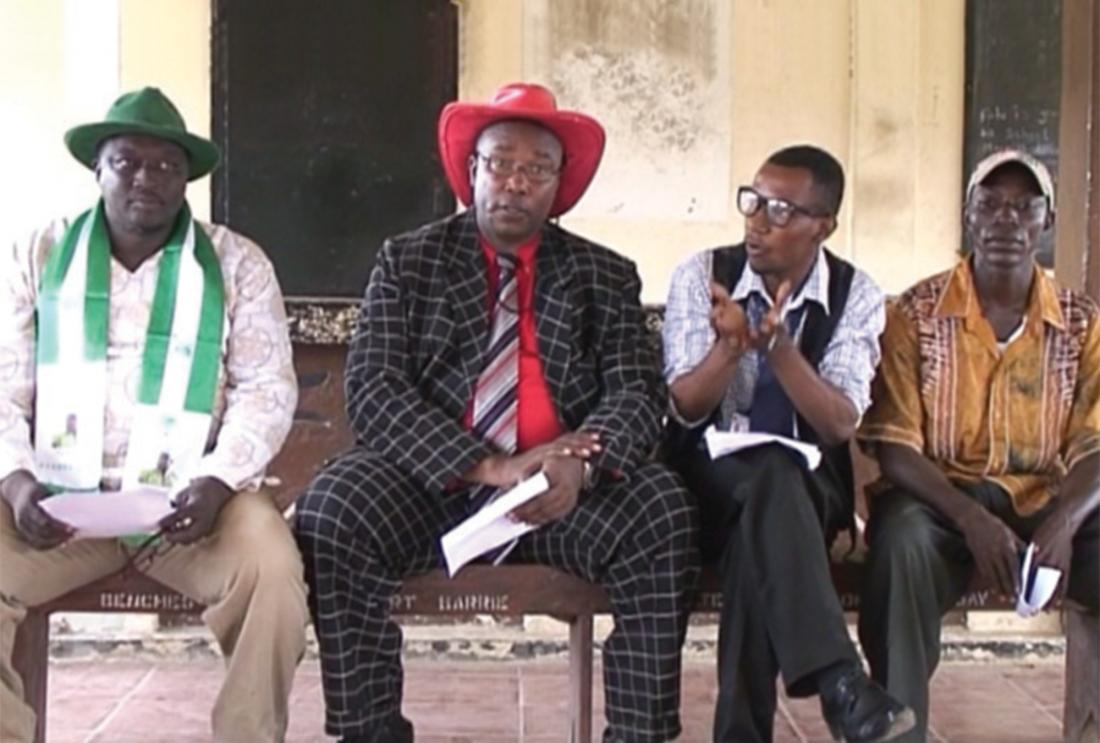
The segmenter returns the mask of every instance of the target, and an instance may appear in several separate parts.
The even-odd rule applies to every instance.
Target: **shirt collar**
[[[964,318],[970,328],[974,322],[984,321],[980,305],[977,299],[970,259],[965,258],[954,267],[944,292],[936,306],[934,314],[940,317],[957,317]],[[1030,318],[1036,317],[1059,330],[1065,329],[1065,320],[1057,295],[1057,287],[1036,262],[1033,267],[1034,277],[1026,315]]]
[[[514,252],[517,262],[525,266],[531,266],[540,241],[540,236],[538,232],[532,238],[520,245]],[[497,249],[484,236],[479,233],[479,242],[484,254],[491,265],[496,265]]]
[[[787,303],[787,312],[798,308],[808,301],[819,303],[826,315],[830,312],[828,290],[830,275],[830,270],[822,247],[818,247],[816,258],[804,283],[801,291]],[[731,295],[732,300],[740,301],[755,293],[759,294],[770,307],[772,303],[772,299],[768,294],[762,277],[752,269],[747,260],[745,266]]]

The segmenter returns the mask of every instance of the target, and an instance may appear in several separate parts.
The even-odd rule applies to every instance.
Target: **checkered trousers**
[[[326,708],[326,732],[335,735],[364,734],[400,710],[402,688],[401,631],[389,616],[389,602],[403,579],[441,564],[437,538],[466,515],[465,494],[429,495],[417,482],[379,454],[358,446],[327,465],[297,503],[296,534],[305,562],[313,616],[319,641]],[[523,537],[512,559],[549,565],[603,585],[611,597],[617,626],[603,649],[609,740],[628,742],[668,741],[679,733],[680,661],[690,598],[698,576],[697,519],[692,501],[676,476],[659,464],[644,464],[626,482],[613,483],[583,497],[577,508],[563,519]]]

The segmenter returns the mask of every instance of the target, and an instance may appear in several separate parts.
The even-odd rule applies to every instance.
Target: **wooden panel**
[[[1067,606],[1064,615],[1066,638],[1066,658],[1064,696],[1064,740],[1073,743],[1096,743],[1100,729],[1100,615],[1078,606]]]
[[[294,344],[294,361],[299,383],[299,399],[291,431],[287,440],[269,468],[269,474],[279,480],[274,489],[277,504],[283,510],[303,492],[318,469],[329,459],[346,450],[352,443],[353,437],[346,423],[343,377],[347,347],[335,345],[312,345]]]
[[[1092,290],[1094,298],[1098,289],[1095,278],[1100,270],[1100,261],[1090,257],[1090,251],[1100,250],[1096,233],[1097,206],[1095,193],[1090,195],[1090,183],[1093,190],[1100,175],[1098,135],[1096,125],[1100,58],[1100,9],[1096,0],[1063,0],[1062,74],[1059,141],[1060,174],[1056,199],[1057,205],[1055,270],[1057,278],[1064,284],[1076,290]]]
[[[540,614],[568,617],[608,610],[607,600],[600,588],[549,567],[530,565],[508,565],[504,566],[474,565],[464,569],[454,581],[438,570],[407,580],[401,592],[391,600],[394,614],[421,615],[457,615],[490,614],[507,615]],[[197,613],[203,609],[201,605],[163,586],[148,576],[130,573],[119,574],[102,579],[42,606],[37,610],[48,613],[56,611],[119,612],[156,612],[164,614]]]
[[[409,579],[391,602],[391,610],[398,615],[451,616],[486,614],[507,616],[537,614],[565,617],[610,612],[611,606],[604,591],[599,587],[549,567],[534,565],[471,565],[452,580],[440,569]],[[185,614],[201,612],[202,606],[166,588],[145,575],[130,574],[107,577],[41,607],[43,611],[154,612],[165,614]],[[861,567],[857,562],[833,564],[832,576],[844,610],[858,610]],[[1009,609],[1012,605],[986,584],[976,582],[955,608],[969,610]],[[720,611],[722,603],[719,576],[709,567],[704,572],[693,611],[703,613]]]

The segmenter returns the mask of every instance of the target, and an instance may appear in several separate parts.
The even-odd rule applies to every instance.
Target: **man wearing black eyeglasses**
[[[884,324],[883,295],[868,276],[822,247],[834,230],[845,182],[840,164],[822,149],[803,145],[776,151],[737,195],[737,207],[745,218],[744,242],[695,254],[676,269],[670,290],[663,333],[672,422],[666,451],[700,501],[704,558],[718,561],[724,584],[719,643],[719,688],[714,730],[715,742],[771,741],[776,703],[775,678],[780,672],[789,696],[820,695],[825,720],[835,739],[860,742],[889,740],[913,726],[913,714],[866,676],[847,631],[844,615],[830,579],[828,545],[839,530],[853,523],[853,483],[848,443],[869,400],[870,383],[879,357],[878,336]],[[781,443],[770,443],[712,459],[700,434],[710,424],[721,430],[772,434],[819,445],[825,450],[821,463],[813,469]]]
[[[919,722],[913,740],[923,740],[928,723],[929,681],[939,660],[941,616],[961,598],[976,570],[1010,598],[1021,592],[1020,555],[1031,542],[1034,563],[1061,571],[1060,592],[1095,612],[1100,601],[1100,311],[1089,297],[1056,284],[1035,260],[1038,239],[1054,225],[1054,184],[1044,164],[1025,152],[1004,149],[980,161],[969,181],[963,221],[970,251],[953,269],[921,281],[904,293],[890,311],[883,340],[884,357],[873,387],[873,403],[861,427],[858,439],[878,458],[884,478],[869,489],[868,566],[860,611],[860,637],[875,678],[916,710]]]

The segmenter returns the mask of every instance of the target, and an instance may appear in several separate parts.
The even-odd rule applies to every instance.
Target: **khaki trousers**
[[[302,562],[285,521],[266,492],[240,492],[226,503],[209,538],[188,546],[175,546],[138,566],[151,577],[207,607],[202,617],[221,647],[226,663],[226,675],[212,713],[213,738],[220,743],[253,743],[284,740],[288,719],[288,699],[296,666],[303,654],[308,616]],[[33,740],[35,713],[24,701],[22,682],[12,667],[13,636],[28,607],[37,606],[126,566],[128,550],[115,539],[77,540],[59,548],[41,551],[29,547],[16,532],[9,505],[0,502],[0,742],[25,743]]]

